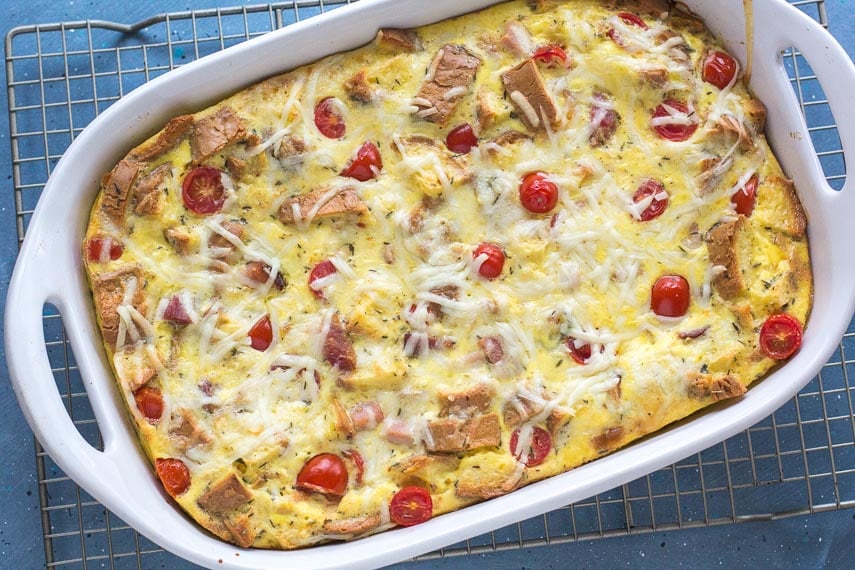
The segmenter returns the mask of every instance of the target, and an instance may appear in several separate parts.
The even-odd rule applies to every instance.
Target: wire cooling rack
[[[426,555],[420,558],[467,555],[634,533],[776,518],[855,507],[855,391],[850,377],[855,373],[855,320],[837,350],[819,374],[805,389],[767,419],[721,444],[609,492]],[[53,166],[77,134],[104,109],[137,86],[180,65],[261,34],[349,2],[297,0],[269,5],[165,14],[128,26],[102,21],[75,22],[14,28],[6,37],[6,65],[18,239],[23,240],[32,212]],[[191,567],[142,537],[73,483],[35,442],[35,449],[46,566],[67,568]],[[790,49],[783,56],[829,183],[840,190],[846,175],[842,151],[833,116],[817,79],[800,54]],[[89,442],[98,447],[102,441],[58,313],[47,306],[43,317],[47,345],[57,385],[75,425]],[[793,3],[826,26],[824,1],[801,1]]]

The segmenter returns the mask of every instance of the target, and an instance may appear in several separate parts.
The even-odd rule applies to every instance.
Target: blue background
[[[416,562],[410,566],[421,568],[492,567],[497,568],[681,567],[716,566],[723,565],[741,567],[756,565],[851,568],[855,559],[855,509],[772,520],[572,542],[544,547],[515,549],[499,553]],[[0,568],[36,568],[44,566],[44,559],[33,438],[20,412],[4,366],[0,370],[0,448],[3,466],[0,476]],[[14,26],[92,18],[131,23],[162,12],[239,5],[238,0],[198,0],[175,2],[164,0],[140,0],[133,2],[94,0],[84,1],[0,0],[0,30],[3,36]],[[0,170],[4,182],[0,191],[0,303],[5,303],[5,293],[17,251],[16,227],[7,112],[0,114]],[[855,21],[852,2],[845,0],[827,0],[826,5],[831,31],[851,54],[855,54]],[[142,567],[175,567],[176,559],[164,554],[143,557]],[[853,112],[837,119],[845,122],[855,120]],[[0,93],[3,110],[7,109],[6,93]],[[89,567],[100,567],[101,563],[90,563]]]

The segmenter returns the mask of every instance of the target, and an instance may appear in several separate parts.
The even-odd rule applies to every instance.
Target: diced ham
[[[702,336],[707,332],[710,327],[709,325],[693,329],[680,331],[677,334],[678,338],[685,340],[689,340],[698,338]]]
[[[589,142],[592,146],[597,147],[604,145],[609,141],[616,131],[620,117],[617,112],[608,105],[608,98],[604,95],[596,92],[593,96],[593,101],[590,113],[591,125],[591,133],[589,137]]]
[[[341,373],[352,373],[356,368],[356,354],[353,345],[348,337],[347,332],[339,316],[336,314],[331,321],[329,330],[323,344],[323,358],[327,362]]]
[[[428,422],[427,426],[432,441],[427,443],[429,451],[442,453],[468,451],[485,447],[499,446],[501,442],[501,430],[498,414],[491,413],[489,414],[475,416],[466,420],[449,417]]]
[[[451,415],[458,416],[463,415],[468,416],[473,414],[486,412],[491,406],[495,393],[494,388],[488,384],[480,383],[466,390],[459,392],[446,392],[441,390],[439,393],[440,416],[447,416]]]
[[[495,336],[491,336],[478,339],[478,344],[483,352],[488,363],[493,364],[500,363],[504,358],[504,351],[501,337]]]
[[[391,443],[402,445],[412,445],[414,442],[414,435],[412,429],[408,423],[402,420],[396,418],[387,422],[383,434],[384,438]]]
[[[198,498],[197,502],[198,506],[210,514],[220,516],[234,510],[250,501],[252,494],[237,477],[233,472],[219,481],[211,485],[207,491]]]
[[[354,535],[362,534],[370,531],[380,525],[380,516],[376,514],[371,515],[366,515],[340,520],[328,520],[324,522],[323,529],[325,533],[331,534]]]
[[[717,401],[737,397],[742,395],[746,392],[746,388],[736,377],[729,375],[717,377],[707,374],[693,374],[689,376],[688,393],[690,397],[701,400],[708,400]]]
[[[532,36],[529,32],[523,25],[516,21],[511,21],[505,23],[505,32],[501,40],[502,45],[518,56],[526,58],[530,56],[533,50]]]
[[[480,59],[466,50],[464,46],[451,44],[447,44],[440,49],[434,59],[428,71],[428,76],[414,99],[414,104],[420,109],[415,113],[418,117],[434,123],[444,124],[452,113],[461,97],[469,92],[481,63]]]
[[[387,47],[397,51],[410,52],[423,50],[421,38],[416,31],[410,29],[382,28],[378,31],[377,40],[379,45]]]
[[[93,290],[96,309],[100,322],[103,336],[106,342],[115,349],[120,347],[116,346],[121,320],[117,310],[122,304],[129,289],[134,289],[129,303],[141,314],[146,314],[146,302],[143,287],[144,283],[141,268],[137,265],[122,267],[117,270],[96,276],[93,281]]]
[[[370,103],[372,99],[373,89],[368,81],[365,69],[361,69],[345,81],[343,86],[345,90],[353,100],[363,103]]]
[[[354,189],[350,187],[343,187],[317,209],[312,219],[316,219],[338,215],[351,214],[361,215],[369,211],[359,198]],[[321,188],[300,196],[285,200],[279,208],[278,217],[283,224],[295,223],[295,205],[301,221],[305,219],[312,213],[319,201],[328,196],[330,188]]]
[[[113,222],[118,224],[123,221],[130,191],[142,166],[133,160],[123,159],[108,173],[103,177],[101,182],[102,194],[101,209]]]
[[[212,256],[221,259],[227,263],[236,263],[240,256],[236,255],[237,249],[234,243],[233,243],[218,233],[212,233],[208,241],[209,248],[216,250]],[[243,223],[233,220],[225,220],[219,225],[225,230],[240,240],[244,237],[245,227]]]
[[[222,107],[214,114],[198,121],[194,124],[190,137],[191,154],[194,162],[202,162],[215,154],[231,143],[243,138],[247,134],[241,118],[229,107]]]
[[[350,417],[355,431],[364,431],[373,429],[384,420],[384,413],[378,402],[371,400],[365,402],[361,402],[351,407],[348,411]]]
[[[163,312],[163,319],[177,325],[185,325],[193,323],[193,318],[191,315],[191,309],[185,306],[185,300],[182,295],[175,294],[171,297]]]
[[[193,125],[195,119],[190,115],[181,115],[170,120],[154,141],[149,143],[144,143],[135,149],[131,154],[135,159],[144,162],[151,160],[170,150],[183,140]]]
[[[161,210],[161,199],[163,195],[162,189],[167,177],[171,172],[171,164],[162,164],[144,177],[139,179],[135,185],[133,190],[133,194],[136,204],[134,212],[139,215],[158,215]]]
[[[502,81],[510,99],[514,104],[522,120],[530,130],[538,130],[543,128],[546,122],[553,124],[557,121],[558,111],[551,96],[546,89],[543,79],[534,60],[530,58],[502,75]]]

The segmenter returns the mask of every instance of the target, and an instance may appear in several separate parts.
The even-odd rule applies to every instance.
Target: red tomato
[[[478,145],[478,139],[473,130],[472,125],[465,123],[456,127],[449,132],[446,138],[446,146],[453,152],[463,154],[468,153],[471,148]]]
[[[493,279],[501,275],[505,259],[504,251],[496,243],[480,243],[473,253],[473,259],[483,254],[487,256],[485,260],[478,269],[478,273],[483,277],[487,279]]]
[[[709,52],[703,63],[703,77],[704,81],[716,86],[720,89],[724,89],[732,82],[738,71],[738,65],[735,59],[725,52],[714,50]]]
[[[342,455],[352,461],[356,469],[356,473],[355,480],[356,486],[360,486],[362,484],[364,472],[364,459],[358,451],[354,449],[350,449],[342,451]]]
[[[560,46],[555,44],[543,46],[537,48],[532,55],[532,58],[539,62],[543,63],[550,67],[557,65],[567,66],[569,59],[568,55],[564,49]]]
[[[520,430],[519,427],[513,432],[510,441],[510,451],[517,461],[521,461],[528,467],[534,467],[543,463],[546,459],[552,447],[552,439],[549,432],[540,427],[534,426],[530,446],[527,457],[523,459],[521,457],[524,450],[517,450]]]
[[[186,175],[182,184],[182,198],[186,207],[194,213],[205,215],[216,213],[221,209],[226,199],[226,191],[222,181],[222,172],[216,168],[205,166],[200,166],[193,169]]]
[[[585,343],[578,346],[576,344],[576,339],[572,337],[567,338],[566,345],[573,360],[580,364],[585,364],[592,354],[592,348],[590,343]]]
[[[761,328],[759,340],[761,349],[764,354],[772,359],[779,360],[787,359],[799,350],[802,340],[802,324],[794,317],[785,313],[769,316]]]
[[[690,116],[691,122],[688,124],[667,121],[662,124],[658,124],[652,127],[655,132],[661,137],[667,140],[677,142],[681,142],[689,139],[696,130],[698,125],[693,112]],[[683,114],[689,115],[689,108],[687,104],[681,101],[671,99],[667,99],[654,110],[653,117],[655,119],[670,117],[671,115],[666,107],[669,107]]]
[[[273,338],[272,327],[269,315],[266,315],[255,323],[249,331],[248,334],[251,340],[251,345],[253,349],[260,351],[264,351],[271,345]]]
[[[358,150],[356,155],[348,165],[341,173],[342,176],[353,178],[360,181],[366,181],[375,178],[382,168],[382,161],[378,148],[370,141],[366,141]]]
[[[409,486],[403,488],[396,492],[391,501],[389,511],[391,519],[398,525],[407,527],[425,522],[432,517],[433,503],[430,493],[426,489],[416,486]]]
[[[690,294],[688,282],[682,276],[672,275],[666,275],[659,278],[652,287],[651,298],[651,308],[658,316],[673,317],[680,317],[686,314],[690,303]]]
[[[638,16],[634,14],[626,12],[623,12],[616,14],[624,23],[642,28],[643,29],[648,29],[647,24]],[[625,45],[623,40],[618,33],[613,28],[609,28],[607,34],[614,42],[623,47]]]
[[[312,284],[316,281],[328,276],[337,272],[335,265],[329,260],[325,260],[314,267],[309,276],[308,282],[310,290],[316,298],[320,299],[324,298],[323,291],[312,288]]]
[[[313,457],[304,464],[297,477],[296,487],[302,491],[319,493],[339,497],[345,494],[348,481],[348,473],[344,461],[336,455],[329,453],[323,453]]]
[[[136,405],[141,414],[151,423],[156,423],[162,416],[164,406],[161,391],[153,387],[144,386],[134,391],[134,397]]]
[[[118,241],[108,237],[96,237],[89,240],[86,245],[87,251],[87,257],[89,261],[96,262],[119,259],[123,252],[123,246]]]
[[[192,319],[182,301],[180,295],[173,295],[163,312],[163,319],[178,325],[184,325],[192,323]]]
[[[342,116],[335,108],[333,97],[327,97],[319,102],[314,109],[314,121],[317,128],[325,137],[333,139],[339,139],[343,137],[346,131],[346,125]]]
[[[668,206],[669,198],[662,184],[652,179],[647,179],[640,184],[633,196],[633,202],[638,203],[648,197],[659,195],[665,193],[664,199],[653,198],[650,203],[640,214],[641,221],[648,221],[654,219],[662,214]]]
[[[190,473],[188,468],[181,460],[172,458],[156,458],[156,472],[162,483],[165,489],[171,497],[176,497],[186,492],[190,485]]]
[[[552,210],[557,203],[558,197],[558,189],[556,185],[547,179],[547,175],[542,172],[535,172],[525,175],[519,188],[519,195],[522,205],[531,212],[536,213],[546,213]]]
[[[751,215],[755,206],[756,200],[756,193],[759,182],[759,177],[755,174],[748,180],[744,186],[731,196],[731,200],[737,213],[747,217]]]

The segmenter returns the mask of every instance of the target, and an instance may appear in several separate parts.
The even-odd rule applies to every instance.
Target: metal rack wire
[[[599,537],[776,518],[855,507],[855,386],[849,376],[855,374],[855,320],[837,350],[819,374],[804,390],[771,416],[737,436],[671,466],[589,499],[423,556],[429,558],[516,549]],[[37,200],[54,165],[77,134],[102,110],[137,86],[179,65],[350,1],[294,0],[275,4],[163,14],[129,26],[100,21],[73,22],[15,28],[6,36],[6,65],[18,239],[22,241]],[[158,548],[100,505],[67,478],[36,442],[35,448],[46,567],[192,567]],[[840,189],[847,174],[836,126],[822,89],[804,57],[790,49],[783,56],[829,183]],[[58,313],[46,306],[43,324],[56,383],[75,425],[92,445],[101,446],[100,435]],[[791,2],[827,26],[823,0]]]

